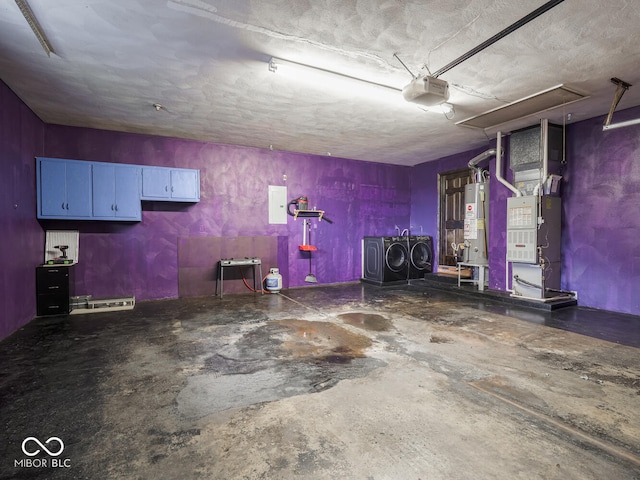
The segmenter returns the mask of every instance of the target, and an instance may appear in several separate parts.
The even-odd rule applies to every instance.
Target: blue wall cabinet
[[[165,168],[157,167],[142,167],[142,188],[141,197],[144,201],[146,199],[159,200],[169,200],[170,196],[170,170]]]
[[[87,162],[70,160],[46,158],[38,158],[36,171],[38,190],[37,200],[38,204],[38,218],[90,219],[92,215],[91,180],[91,164]]]
[[[140,221],[142,217],[141,211],[142,207],[141,200],[154,200],[174,202],[200,202],[199,170],[76,160],[36,157],[37,205],[37,218],[42,219],[129,221]]]
[[[199,202],[200,198],[199,170],[161,167],[145,167],[142,167],[142,189],[141,200],[167,201],[182,202]]]
[[[199,170],[185,169],[171,169],[171,199],[177,201],[199,201],[200,197],[199,184]]]
[[[140,167],[132,165],[101,163],[92,163],[92,183],[93,215],[94,219],[115,220],[131,220],[136,221],[141,220],[141,206],[139,190],[139,175]]]

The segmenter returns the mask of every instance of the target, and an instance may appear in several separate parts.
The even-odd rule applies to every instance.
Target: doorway
[[[465,206],[464,198],[465,186],[473,181],[473,173],[471,169],[466,168],[439,174],[439,247],[438,258],[439,270],[448,271],[446,267],[456,266],[456,256],[452,245],[464,242],[464,228]]]

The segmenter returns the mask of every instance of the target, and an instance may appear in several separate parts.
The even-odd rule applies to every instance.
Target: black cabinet
[[[54,265],[52,266],[43,266],[37,267],[36,272],[37,310],[37,316],[64,314],[70,313],[70,297],[74,295],[74,266]]]

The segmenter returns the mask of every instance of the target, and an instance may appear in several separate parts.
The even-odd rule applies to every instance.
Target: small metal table
[[[257,291],[256,274],[256,268],[258,266],[260,286],[260,292],[264,295],[264,291],[262,288],[262,278],[261,259],[256,257],[247,257],[243,258],[221,259],[218,263],[218,274],[216,280],[216,288],[215,295],[217,295],[218,289],[218,278],[220,281],[220,298],[222,298],[223,294],[224,269],[230,267],[237,267],[250,266],[252,267],[253,277],[254,291]]]
[[[457,265],[458,283],[458,287],[460,287],[462,283],[472,283],[477,284],[479,291],[484,291],[485,287],[485,281],[486,275],[488,268],[488,264],[481,264],[465,262],[458,262]],[[478,268],[478,279],[461,279],[461,273],[462,267],[473,267]]]

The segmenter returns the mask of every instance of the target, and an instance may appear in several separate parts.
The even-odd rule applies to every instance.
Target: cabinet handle
[[[172,185],[171,190],[172,194],[174,192],[174,188]]]
[[[114,205],[112,203],[111,207],[111,210],[114,211]]]
[[[65,207],[65,205],[64,201],[61,205],[61,207],[64,211]]]
[[[115,210],[117,213],[118,210],[117,203],[115,206]]]
[[[66,203],[66,210],[69,210],[69,205],[70,204]]]
[[[165,191],[168,192],[168,187],[169,186],[165,185]]]
[[[57,286],[49,286],[48,289],[51,290],[58,289],[61,287]]]

